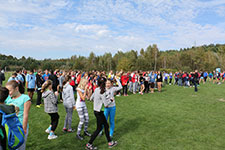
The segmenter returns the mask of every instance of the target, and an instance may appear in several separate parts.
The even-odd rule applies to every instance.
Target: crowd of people
[[[33,103],[34,92],[37,92],[36,108],[40,108],[44,103],[44,110],[49,116],[51,121],[48,127],[45,131],[48,135],[49,140],[55,139],[58,137],[55,133],[56,128],[57,128],[60,116],[58,113],[58,103],[62,102],[65,108],[66,115],[62,132],[76,132],[76,136],[78,140],[83,140],[84,138],[81,133],[83,128],[84,136],[90,137],[90,141],[86,145],[86,149],[98,149],[92,145],[94,141],[99,134],[101,134],[104,126],[105,135],[107,139],[109,148],[116,146],[118,142],[112,140],[115,128],[115,121],[116,107],[115,96],[128,96],[128,94],[140,94],[140,95],[162,91],[162,86],[169,85],[175,85],[187,87],[194,87],[197,93],[199,84],[211,81],[214,83],[220,84],[225,81],[225,72],[221,73],[217,71],[211,72],[198,72],[197,70],[194,72],[169,72],[151,71],[115,72],[111,71],[107,73],[103,71],[92,71],[88,72],[74,71],[63,71],[58,69],[54,71],[44,70],[46,71],[38,70],[39,71],[32,70],[28,72],[20,70],[16,71],[7,81],[5,87],[0,87],[0,107],[2,110],[6,110],[9,104],[15,106],[15,112],[9,107],[7,113],[17,112],[17,115],[22,125],[24,133],[24,143],[17,149],[21,150],[25,150],[29,128],[28,119],[31,103]],[[86,104],[86,100],[92,101],[94,106],[94,112],[97,122],[97,130],[92,134],[88,131],[89,115]],[[75,110],[77,111],[79,119],[79,123],[77,129],[77,130],[71,128],[73,112]],[[0,149],[6,149],[5,141],[6,136],[3,136]],[[5,79],[5,78],[3,70],[0,74],[0,86]],[[27,96],[25,93],[25,86],[27,90]],[[0,132],[4,130],[1,126]]]

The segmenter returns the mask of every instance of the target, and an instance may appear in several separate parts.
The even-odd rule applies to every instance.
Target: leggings
[[[77,134],[78,135],[80,135],[83,125],[84,125],[84,131],[87,131],[89,119],[87,107],[85,106],[83,107],[81,107],[77,108],[78,115],[80,120],[78,125]]]
[[[98,111],[94,111],[94,114],[97,120],[97,128],[94,133],[93,133],[89,142],[91,145],[96,138],[102,129],[103,124],[104,125],[105,133],[106,137],[108,142],[111,142],[111,139],[109,135],[109,126],[105,117],[103,113],[103,111],[97,112]]]
[[[67,128],[68,125],[68,129],[72,129],[71,126],[72,122],[73,108],[71,108],[65,107],[66,113],[66,115],[64,124],[64,128]]]
[[[51,131],[53,131],[53,133],[56,129],[58,124],[59,117],[58,113],[49,113],[49,114],[51,118],[51,126],[52,124]]]

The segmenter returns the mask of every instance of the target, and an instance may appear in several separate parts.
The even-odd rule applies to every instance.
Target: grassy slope
[[[114,137],[120,144],[114,149],[123,150],[143,150],[147,149],[156,150],[191,150],[189,149],[199,150],[225,149],[225,116],[225,103],[218,100],[224,97],[224,91],[225,85],[215,85],[208,83],[199,87],[199,93],[194,93],[194,88],[186,88],[174,86],[167,86],[162,93],[158,93],[143,95],[132,95],[128,97],[117,97],[116,129]],[[82,150],[89,139],[87,136],[84,141],[78,141],[75,137],[75,133],[69,134],[63,134],[62,129],[65,115],[65,111],[62,104],[59,104],[60,121],[56,133],[59,137],[58,139],[51,141],[47,140],[47,135],[44,131],[48,126],[51,118],[45,113],[43,107],[41,109],[37,109],[34,102],[30,111],[29,120],[30,127],[27,145],[27,149],[36,150],[48,150],[52,149],[69,150],[71,149]],[[91,102],[87,102],[90,120],[89,123],[89,131],[92,132],[96,129],[96,120],[93,114],[93,107]],[[107,149],[107,144],[105,136],[96,138],[94,144],[100,149]],[[78,120],[77,112],[75,110],[73,117],[73,128],[77,128]],[[34,101],[36,101],[36,94]]]

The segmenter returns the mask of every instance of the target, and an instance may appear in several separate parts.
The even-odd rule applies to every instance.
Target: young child
[[[42,92],[42,97],[44,100],[44,106],[45,112],[49,114],[51,118],[51,123],[49,127],[49,128],[44,132],[49,133],[48,139],[50,140],[58,138],[57,137],[54,133],[57,127],[59,118],[58,112],[57,101],[57,97],[58,97],[57,93],[53,93],[52,85],[52,81],[50,80],[48,80],[43,84],[41,92]]]
[[[73,88],[70,84],[71,80],[71,76],[66,76],[64,81],[63,82],[63,88],[62,92],[63,104],[65,108],[66,112],[66,116],[63,130],[65,132],[74,132],[71,127],[72,121],[73,110],[77,109],[76,108],[75,105],[75,100],[74,95]],[[68,131],[67,129],[68,126]]]
[[[77,94],[76,107],[80,121],[79,122],[77,130],[77,136],[76,136],[79,140],[83,140],[83,137],[81,135],[81,131],[84,124],[84,135],[88,136],[92,136],[91,135],[88,131],[87,128],[88,130],[89,117],[88,112],[85,101],[86,96],[87,92],[88,80],[83,77],[80,82],[76,90],[77,90]]]
[[[116,77],[116,80],[119,86],[117,87],[112,86],[113,84],[112,85],[112,80],[108,79],[106,82],[106,100],[108,100],[109,102],[109,100],[113,101],[106,109],[105,107],[104,114],[106,118],[107,121],[109,117],[110,127],[110,137],[114,137],[113,136],[115,125],[115,121],[116,105],[114,96],[116,92],[122,89],[122,86],[119,80]]]
[[[91,138],[88,143],[87,145],[86,143],[86,149],[91,150],[97,149],[97,147],[94,147],[92,144],[100,132],[102,128],[102,126],[104,126],[106,138],[107,138],[109,148],[111,148],[117,145],[117,142],[112,140],[110,137],[109,132],[109,126],[103,112],[104,108],[103,105],[103,103],[105,107],[107,107],[114,101],[108,100],[106,100],[105,90],[106,91],[105,85],[105,80],[104,78],[100,78],[98,81],[98,83],[99,87],[95,90],[90,99],[90,100],[94,101],[94,112],[97,122],[97,128],[96,130],[91,137]]]

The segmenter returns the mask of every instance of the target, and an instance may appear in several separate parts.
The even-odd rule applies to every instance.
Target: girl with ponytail
[[[57,137],[54,132],[55,132],[56,129],[58,124],[59,117],[58,113],[57,100],[58,95],[57,95],[53,92],[52,85],[53,84],[51,80],[47,80],[42,86],[42,91],[41,89],[43,100],[44,98],[44,109],[46,113],[48,113],[51,118],[51,123],[47,130],[45,132],[49,134],[48,137],[49,140],[56,139]],[[57,92],[55,93],[57,94]]]
[[[29,96],[24,94],[24,88],[23,84],[19,81],[11,80],[13,81],[9,81],[6,85],[6,87],[9,91],[9,96],[6,100],[5,103],[8,104],[12,104],[19,108],[19,110],[18,117],[23,126],[23,129],[25,133],[24,141],[25,140],[23,145],[17,150],[25,150],[26,146],[26,144],[28,133],[29,126],[28,125],[28,118],[29,112],[31,105],[30,97]]]
[[[73,110],[74,110],[77,108],[75,107],[76,105],[74,96],[73,87],[70,85],[71,79],[72,81],[71,76],[67,75],[65,78],[65,80],[63,82],[62,96],[63,100],[63,104],[65,108],[66,112],[66,117],[65,119],[63,131],[66,132],[73,132],[75,131],[71,128],[72,120]],[[68,126],[68,130],[67,128]]]

